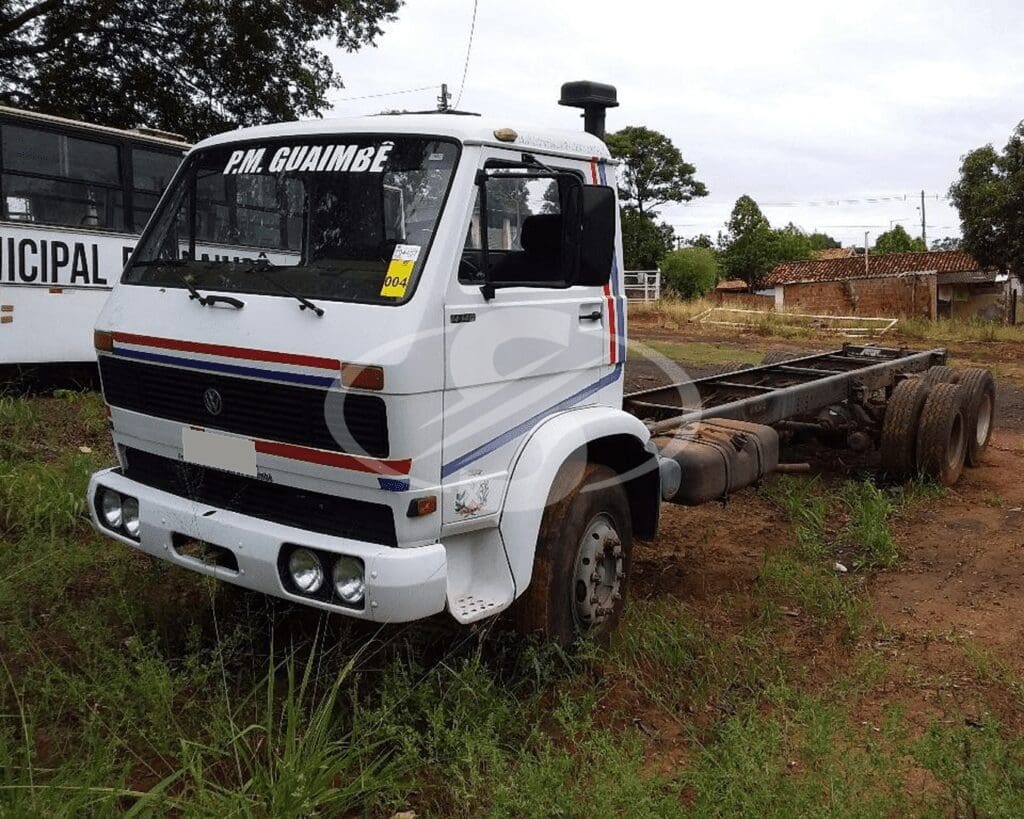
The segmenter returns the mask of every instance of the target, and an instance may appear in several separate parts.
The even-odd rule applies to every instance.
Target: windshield
[[[401,303],[411,295],[428,251],[460,150],[454,142],[422,137],[351,135],[300,140],[284,139],[212,148],[191,154],[152,220],[123,279],[124,283],[205,290],[282,295],[282,284],[289,292],[306,298],[388,304]]]

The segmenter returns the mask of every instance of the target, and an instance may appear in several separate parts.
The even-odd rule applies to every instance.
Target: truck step
[[[489,599],[467,594],[456,599],[451,607],[451,612],[455,619],[464,624],[475,622],[498,613],[507,607],[507,601],[499,599]]]

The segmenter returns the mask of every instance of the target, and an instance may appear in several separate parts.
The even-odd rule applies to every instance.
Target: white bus
[[[0,365],[94,362],[92,331],[97,316],[158,199],[189,147],[179,135],[147,129],[121,130],[0,106]]]

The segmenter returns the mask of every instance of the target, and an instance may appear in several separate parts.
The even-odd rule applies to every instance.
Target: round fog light
[[[137,499],[133,497],[127,496],[123,498],[122,507],[122,516],[124,529],[128,535],[134,538],[138,536],[140,527],[139,516],[139,504]]]
[[[112,529],[117,529],[121,526],[123,517],[121,496],[116,492],[110,489],[102,489],[100,499],[100,508],[103,519],[107,526]]]
[[[350,557],[342,556],[335,561],[332,574],[335,591],[341,600],[350,605],[357,605],[363,601],[365,593],[365,586],[362,562]]]
[[[322,587],[324,579],[324,572],[319,558],[309,550],[300,548],[295,550],[291,555],[288,562],[288,568],[292,582],[301,593],[312,594],[316,592]]]

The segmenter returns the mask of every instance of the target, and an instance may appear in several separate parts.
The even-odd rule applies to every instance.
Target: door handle
[[[602,317],[602,312],[599,310],[595,310],[589,313],[582,313],[578,316],[580,321],[599,321]]]

